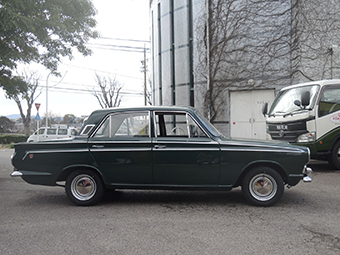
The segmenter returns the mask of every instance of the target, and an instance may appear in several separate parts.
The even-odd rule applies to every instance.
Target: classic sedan
[[[272,206],[280,200],[284,191],[284,185],[294,186],[302,179],[307,182],[311,181],[309,174],[312,170],[306,166],[309,161],[309,150],[305,147],[294,146],[284,142],[258,141],[227,138],[220,133],[208,121],[193,108],[187,107],[164,107],[113,108],[94,111],[85,123],[78,136],[71,140],[16,144],[12,162],[15,169],[11,176],[21,176],[27,183],[52,186],[60,185],[65,187],[67,197],[76,205],[93,205],[101,199],[106,189],[169,189],[192,190],[230,190],[235,187],[241,186],[245,197],[251,204],[261,206]]]

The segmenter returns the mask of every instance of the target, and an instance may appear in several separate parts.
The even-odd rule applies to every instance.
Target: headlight
[[[301,135],[297,138],[297,142],[299,143],[303,143],[314,142],[315,140],[315,132],[309,132],[311,133],[306,133]]]

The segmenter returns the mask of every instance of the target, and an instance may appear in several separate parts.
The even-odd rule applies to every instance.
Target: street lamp
[[[49,77],[53,72],[52,70],[48,75],[46,81],[46,129],[48,126],[48,81]]]

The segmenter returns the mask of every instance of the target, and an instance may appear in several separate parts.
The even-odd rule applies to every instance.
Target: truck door
[[[326,138],[324,142],[329,143],[333,143],[334,136],[328,138],[324,136],[330,135],[331,131],[334,131],[338,129],[340,133],[340,85],[333,85],[331,86],[325,86],[321,92],[318,107],[318,112],[316,120],[316,137],[317,141],[320,137]]]

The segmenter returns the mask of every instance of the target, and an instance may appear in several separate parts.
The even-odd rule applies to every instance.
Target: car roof
[[[323,80],[307,82],[298,84],[291,85],[283,88],[281,89],[282,91],[285,90],[297,87],[299,87],[311,85],[318,85],[322,87],[326,85],[331,85],[340,84],[340,79],[335,79],[331,80]]]
[[[194,108],[185,106],[140,106],[138,107],[125,107],[109,108],[101,109],[93,111],[86,121],[85,120],[84,126],[93,124],[97,124],[99,121],[103,119],[103,117],[109,114],[121,112],[132,111],[130,112],[139,111],[184,111],[193,113],[195,110]]]

